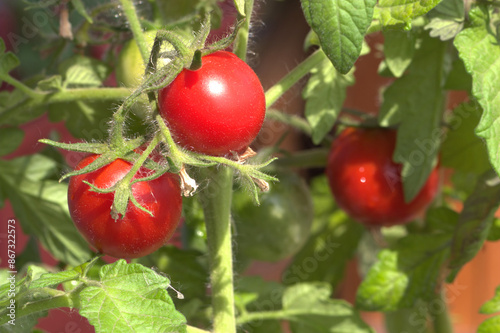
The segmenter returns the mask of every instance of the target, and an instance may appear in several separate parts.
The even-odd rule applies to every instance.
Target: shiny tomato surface
[[[401,176],[402,166],[392,161],[396,143],[396,131],[388,129],[372,129],[348,128],[342,132],[332,145],[326,170],[331,190],[338,205],[354,219],[367,225],[387,226],[405,223],[415,218],[431,203],[437,192],[439,184],[438,167],[434,168],[420,192],[411,202],[405,202]]]
[[[258,77],[248,65],[231,52],[219,51],[212,54],[202,57],[202,67],[195,71],[184,69],[174,80],[171,84],[159,91],[158,101],[161,115],[166,121],[175,140],[182,146],[193,151],[209,155],[220,156],[227,155],[234,152],[239,153],[243,152],[257,136],[263,124],[266,109],[264,92]]]
[[[135,258],[144,256],[155,251],[167,242],[175,231],[180,220],[182,203],[179,180],[177,175],[167,173],[153,180],[138,182],[132,185],[132,192],[138,203],[154,214],[152,216],[136,207],[130,200],[125,216],[116,220],[111,217],[111,207],[113,203],[114,193],[98,193],[91,190],[90,186],[82,181],[86,181],[100,188],[107,188],[115,184],[126,175],[132,166],[129,162],[119,159],[95,171],[85,174],[71,177],[68,190],[68,203],[71,216],[77,228],[88,242],[100,252],[118,258]],[[92,155],[85,158],[77,165],[76,169],[81,169],[95,160],[99,155]],[[134,178],[141,178],[147,175],[149,170],[141,168]]]

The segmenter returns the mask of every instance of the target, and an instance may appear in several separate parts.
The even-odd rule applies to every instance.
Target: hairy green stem
[[[0,82],[3,81],[11,85],[17,89],[21,91],[28,96],[32,97],[36,97],[42,93],[37,92],[24,84],[20,81],[14,78],[7,74],[5,75],[1,75],[0,78]]]
[[[432,325],[434,333],[453,333],[453,328],[450,317],[446,301],[443,296],[442,292],[440,292],[434,296],[434,298],[428,303],[433,306],[428,306],[433,310],[438,309],[434,311],[430,311]],[[440,306],[434,306],[438,304]]]
[[[246,61],[246,56],[248,44],[248,40],[250,23],[254,4],[254,0],[245,0],[245,20],[241,26],[238,32],[234,45],[233,51],[238,57],[244,61]]]
[[[309,123],[304,119],[298,116],[285,113],[278,110],[272,109],[268,109],[266,112],[266,120],[272,120],[281,122],[301,131],[309,136],[311,135],[312,129]]]
[[[231,227],[231,203],[233,187],[233,171],[230,167],[221,166],[203,169],[204,174],[209,181],[208,186],[200,192],[200,198],[204,211],[207,234],[208,256],[211,269],[210,281],[212,297],[213,315],[213,332],[236,333],[236,327],[234,299]]]
[[[142,28],[134,6],[132,0],[120,0],[121,6],[122,4],[122,9],[129,23],[130,30],[131,30],[140,52],[144,63],[148,64],[149,58],[149,52]]]
[[[57,295],[44,299],[26,303],[16,308],[16,319],[35,313],[52,309],[57,308],[65,307],[72,308],[79,307],[79,299],[77,295],[73,293],[66,293],[53,289],[51,290]],[[6,315],[2,315],[0,318],[0,326],[8,322],[11,318]]]
[[[317,50],[297,66],[284,77],[277,83],[266,91],[265,95],[266,99],[266,107],[268,108],[274,104],[280,97],[302,78],[306,75],[318,64],[324,59],[324,54],[321,50]]]

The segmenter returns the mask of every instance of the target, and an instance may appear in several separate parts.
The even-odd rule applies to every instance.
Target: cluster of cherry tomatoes
[[[257,76],[247,64],[233,54],[225,51],[218,51],[202,58],[202,67],[195,71],[184,69],[170,85],[159,91],[158,103],[160,113],[170,128],[174,139],[183,148],[207,155],[224,156],[244,152],[260,131],[265,115],[265,99],[263,89]],[[155,251],[169,240],[179,223],[182,211],[182,201],[178,175],[167,173],[153,180],[136,182],[132,186],[132,195],[142,207],[146,208],[151,214],[140,209],[136,205],[129,204],[125,215],[115,220],[111,215],[114,193],[99,193],[91,190],[89,183],[99,188],[110,188],[126,175],[132,167],[131,163],[118,159],[98,170],[71,178],[68,193],[69,210],[76,226],[83,235],[99,252],[116,257],[131,258],[141,257]],[[81,169],[96,159],[99,155],[94,155],[84,158],[75,169]],[[134,178],[141,178],[151,172],[142,166]]]
[[[264,91],[257,76],[248,65],[231,52],[218,51],[202,58],[202,67],[197,70],[184,69],[172,83],[158,92],[158,108],[178,145],[186,149],[203,154],[217,156],[233,156],[244,152],[259,133],[264,120],[266,107]],[[84,236],[99,252],[116,257],[132,258],[141,257],[155,251],[169,240],[179,223],[182,211],[182,202],[178,176],[169,172],[151,181],[141,181],[132,185],[132,195],[150,214],[129,203],[125,216],[115,219],[110,214],[113,202],[113,193],[99,193],[92,191],[87,182],[99,188],[109,188],[118,182],[132,167],[131,163],[118,159],[93,172],[71,177],[68,196],[70,212],[77,227]],[[337,137],[331,148],[326,171],[332,193],[338,205],[354,219],[369,226],[387,226],[405,223],[413,219],[431,203],[438,189],[438,172],[436,167],[418,195],[410,202],[405,202],[401,177],[401,166],[392,161],[396,140],[396,130],[385,129],[347,128]],[[278,260],[296,251],[307,238],[312,222],[312,206],[306,187],[294,181],[285,181],[280,196],[300,191],[284,201],[300,200],[293,206],[307,208],[299,211],[288,210],[284,216],[287,221],[270,217],[277,208],[272,206],[281,202],[264,203],[263,207],[250,208],[246,205],[247,213],[238,218],[242,220],[252,219],[266,226],[269,219],[282,230],[297,230],[283,227],[283,223],[305,226],[298,232],[285,236],[293,246],[284,250],[277,247],[274,254],[270,251],[249,255],[259,259]],[[130,66],[131,59],[140,62],[138,47],[125,46],[120,57],[117,77],[127,86],[137,86],[145,66],[139,66],[135,73],[123,73],[124,69]],[[83,159],[76,168],[81,169],[96,159],[97,154]],[[135,178],[145,176],[151,171],[142,166]],[[263,239],[262,244],[274,244],[271,240]],[[251,223],[242,223],[242,230]]]

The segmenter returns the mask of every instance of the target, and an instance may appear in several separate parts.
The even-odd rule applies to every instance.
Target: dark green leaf
[[[397,25],[402,24],[406,26],[410,25],[412,20],[417,17],[423,15],[436,6],[441,0],[379,0],[377,7],[378,9],[376,19],[379,19],[384,26]]]
[[[488,235],[491,226],[494,220],[494,215],[500,203],[500,182],[493,171],[489,171],[479,178],[474,191],[466,200],[458,221],[458,225],[452,240],[451,252],[449,266],[452,271],[448,278],[450,282],[454,279],[459,270],[476,255],[483,245]]]
[[[500,159],[497,158],[500,154],[500,145],[498,145],[500,138],[500,96],[498,88],[500,84],[500,49],[497,38],[491,31],[487,8],[479,6],[472,9],[469,14],[472,24],[470,27],[465,29],[456,36],[454,43],[463,61],[468,72],[472,75],[473,81],[472,93],[483,109],[483,114],[479,123],[476,129],[476,134],[485,140],[489,155],[491,164],[498,174],[500,173]]]
[[[283,309],[284,317],[290,321],[292,332],[297,333],[322,333],[326,332],[335,333],[347,332],[354,333],[362,333],[374,332],[361,318],[357,312],[350,304],[342,300],[331,299],[331,290],[328,284],[315,283],[317,284],[298,284],[287,288],[283,296]]]
[[[346,96],[346,88],[354,84],[354,76],[352,72],[345,75],[340,74],[332,65],[330,61],[325,57],[323,61],[311,71],[311,76],[303,92],[303,97],[306,101],[305,111],[305,115],[312,128],[312,139],[315,144],[319,144],[332,128],[340,112]]]
[[[406,74],[394,82],[384,93],[384,100],[380,110],[379,119],[381,125],[388,126],[399,125],[396,148],[393,156],[394,161],[403,165],[402,177],[406,202],[412,200],[418,193],[427,180],[429,175],[436,163],[436,159],[441,138],[440,122],[442,117],[444,106],[444,94],[443,87],[445,75],[445,67],[446,44],[424,35],[420,48],[416,51],[414,59]]]
[[[453,60],[451,69],[446,79],[444,88],[450,90],[460,90],[464,91],[471,92],[472,88],[472,78],[465,68],[463,61],[459,57],[458,59]]]
[[[53,172],[56,167],[52,161],[40,155],[33,155],[28,157],[19,158],[8,161],[0,161],[0,186],[5,190],[11,202],[16,216],[19,220],[24,232],[38,237],[42,244],[55,258],[72,265],[78,265],[91,257],[87,242],[83,239],[75,227],[69,215],[67,203],[67,184],[49,180],[41,180]]]
[[[500,219],[496,218],[495,218],[490,228],[489,235],[488,233],[487,240],[490,241],[496,241],[500,240]]]
[[[448,120],[449,130],[446,134],[441,149],[441,161],[442,165],[466,173],[482,174],[490,168],[486,147],[482,140],[473,132],[479,122],[481,115],[481,107],[475,103],[464,103],[454,109],[452,117]]]
[[[86,287],[80,294],[81,298],[81,307],[80,314],[87,318],[95,328],[97,332],[125,331],[150,332],[186,332],[186,321],[182,314],[176,311],[172,301],[166,290],[171,282],[165,277],[139,264],[127,264],[125,260],[119,260],[114,263],[101,267],[99,285]]]
[[[202,298],[206,295],[206,283],[208,279],[208,272],[202,263],[202,254],[194,250],[182,250],[174,246],[165,246],[152,254],[140,259],[139,262],[148,267],[155,267],[160,271],[165,273],[169,278],[173,287],[184,295],[185,299]]]
[[[360,54],[364,38],[366,31],[372,20],[373,12],[376,0],[356,0],[346,1],[324,0],[301,0],[302,8],[305,16],[308,23],[318,36],[323,50],[337,70],[342,74],[346,74],[350,71]]]
[[[14,151],[19,147],[22,142],[25,135],[24,131],[18,128],[10,127],[0,129],[0,156],[6,155]]]
[[[455,211],[449,208],[445,207],[435,207],[437,208],[432,208],[427,211],[426,220],[426,226],[429,230],[434,231],[440,231],[449,233],[453,233],[456,227],[459,214]]]
[[[101,142],[107,138],[109,126],[108,122],[112,116],[114,103],[108,102],[89,102],[80,100],[72,103],[54,104],[50,105],[49,110],[49,116],[52,121],[57,121],[66,120],[65,124],[67,128],[73,136],[84,139],[86,141],[101,141]]]
[[[384,33],[384,48],[385,62],[392,73],[396,77],[401,77],[411,63],[415,49],[415,38],[411,31],[387,30]]]
[[[326,177],[317,177],[312,184],[313,193],[326,192],[324,195],[313,195],[315,218],[314,224],[317,228],[299,253],[295,256],[293,260],[283,273],[282,277],[283,283],[288,285],[305,281],[320,281],[329,283],[334,289],[342,279],[347,264],[354,254],[364,230],[363,226],[350,220],[344,213],[336,208],[329,190]]]
[[[448,256],[451,234],[443,233],[433,233],[431,234],[414,234],[401,239],[393,249],[384,249],[379,254],[379,260],[370,270],[357,291],[356,304],[360,309],[371,311],[392,311],[413,306],[418,299],[429,300],[433,297],[436,288],[438,284],[442,266]]]

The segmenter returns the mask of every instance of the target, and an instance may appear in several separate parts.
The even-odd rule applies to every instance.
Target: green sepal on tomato
[[[405,202],[401,174],[402,166],[393,162],[393,155],[396,145],[397,130],[378,128],[347,128],[336,138],[332,144],[328,160],[326,171],[332,193],[338,205],[354,219],[368,226],[389,226],[407,223],[421,214],[432,202],[439,188],[439,173],[437,164],[432,170],[427,180],[416,197],[411,202]]]
[[[281,181],[272,184],[269,191],[261,194],[260,199],[260,206],[256,206],[249,194],[242,191],[235,191],[233,198],[233,216],[235,224],[235,234],[237,247],[236,251],[241,255],[255,260],[275,262],[292,256],[300,250],[309,237],[313,219],[313,205],[308,186],[302,178],[291,172],[283,172],[277,176]]]
[[[93,190],[85,181],[99,188],[108,188],[113,186],[125,176],[132,168],[132,164],[121,159],[117,159],[112,162],[94,171],[80,175],[72,176],[69,183],[68,192],[68,203],[70,214],[77,228],[84,237],[98,252],[118,258],[137,258],[152,253],[165,244],[173,235],[180,221],[182,209],[182,200],[178,175],[166,173],[155,179],[137,182],[131,185],[132,194],[139,204],[153,214],[151,215],[139,208],[129,201],[124,217],[114,220],[111,213],[114,197],[114,192],[100,193]],[[100,155],[90,155],[81,160],[76,167],[78,171],[97,159]],[[132,179],[142,178],[148,175],[151,171],[142,167]]]

